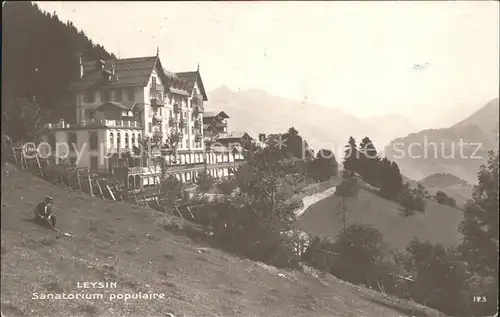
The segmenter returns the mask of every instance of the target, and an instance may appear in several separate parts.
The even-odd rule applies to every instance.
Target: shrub
[[[303,256],[303,260],[318,269],[328,272],[337,277],[348,281],[352,283],[363,284],[375,288],[387,288],[391,291],[394,287],[394,282],[389,273],[394,270],[394,263],[388,260],[390,255],[387,247],[383,240],[382,234],[376,229],[369,225],[353,224],[343,232],[339,234],[335,242],[332,242],[324,238],[314,238],[307,249]]]
[[[448,196],[442,191],[438,191],[436,194],[435,198],[438,203],[443,204],[447,204],[448,200]]]
[[[404,264],[406,269],[415,275],[415,280],[410,287],[410,293],[413,299],[418,302],[452,315],[463,313],[465,309],[464,305],[459,305],[463,300],[462,291],[467,288],[467,272],[463,263],[458,259],[458,254],[454,248],[447,248],[441,245],[427,242],[421,242],[415,238],[408,246],[407,251],[406,260]]]
[[[228,195],[232,193],[237,187],[237,184],[234,178],[231,178],[223,180],[217,184],[217,186],[221,193]]]

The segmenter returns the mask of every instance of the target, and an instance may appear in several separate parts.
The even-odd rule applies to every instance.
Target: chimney
[[[83,68],[82,55],[83,54],[78,54],[79,70],[79,78],[82,79],[84,74]]]

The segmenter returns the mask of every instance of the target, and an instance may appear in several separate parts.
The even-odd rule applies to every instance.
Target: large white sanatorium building
[[[131,150],[143,136],[162,135],[164,140],[173,133],[181,135],[178,143],[177,160],[174,164],[191,166],[205,161],[209,164],[229,163],[242,158],[240,154],[222,149],[205,153],[204,138],[204,128],[208,127],[204,119],[204,103],[207,97],[199,70],[188,72],[175,73],[164,70],[158,54],[156,56],[110,60],[89,61],[83,62],[80,57],[80,75],[78,80],[71,84],[76,103],[76,125],[65,124],[64,119],[54,124],[47,124],[44,137],[54,150],[58,146],[59,155],[64,155],[63,145],[69,144],[69,162],[82,167],[87,167],[95,171],[110,171],[116,162],[108,158],[110,153],[119,153]],[[76,143],[76,149],[71,145]],[[227,173],[226,169],[220,173]]]

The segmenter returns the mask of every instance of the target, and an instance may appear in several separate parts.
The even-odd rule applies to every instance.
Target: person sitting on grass
[[[53,198],[48,196],[46,196],[44,202],[43,202],[37,205],[34,212],[35,212],[35,222],[41,225],[47,226],[46,225],[51,223],[52,229],[56,230],[55,229],[56,222],[56,218],[54,215],[52,211],[52,206]]]

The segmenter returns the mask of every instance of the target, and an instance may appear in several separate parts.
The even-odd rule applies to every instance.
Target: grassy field
[[[165,225],[177,222],[173,218],[150,209],[119,202],[106,201],[58,188],[9,165],[3,169],[2,181],[1,238],[2,279],[1,294],[2,312],[7,316],[67,317],[82,316],[123,317],[128,316],[141,317],[166,316],[167,312],[178,316],[320,316],[365,317],[428,316],[443,316],[434,310],[409,302],[385,297],[374,291],[354,286],[329,276],[321,279],[313,274],[282,270],[230,255],[194,242],[182,234],[166,230]],[[28,220],[32,216],[33,208],[47,195],[54,195],[59,228],[74,234],[75,238],[63,237],[57,240],[54,232],[37,226]],[[33,298],[33,293],[58,293],[77,294],[82,292],[103,294],[103,299],[45,300]],[[110,294],[138,293],[165,293],[165,299],[109,300]],[[117,289],[79,289],[76,284],[91,281],[117,282]]]
[[[414,215],[406,217],[400,213],[401,206],[394,202],[386,200],[365,189],[360,189],[358,197],[346,199],[347,214],[346,219],[347,226],[354,223],[360,223],[371,224],[383,234],[385,241],[398,248],[404,248],[415,236],[424,241],[438,242],[445,244],[456,244],[460,242],[461,236],[456,226],[463,220],[463,211],[440,204],[434,201],[427,200],[425,214],[415,211]],[[343,230],[343,217],[340,207],[342,201],[340,197],[333,195],[312,205],[307,209],[296,223],[297,227],[314,236],[327,236],[334,237]]]

